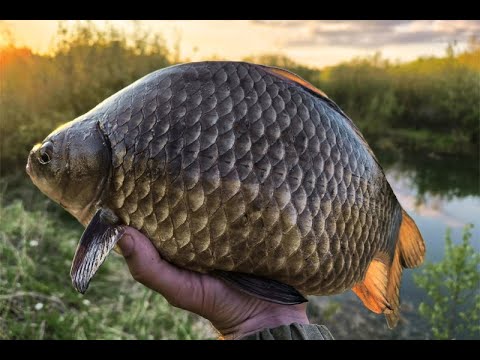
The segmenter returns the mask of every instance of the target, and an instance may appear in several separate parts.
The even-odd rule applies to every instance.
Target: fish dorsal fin
[[[387,298],[387,294],[388,274],[389,270],[387,266],[382,260],[375,259],[370,263],[363,282],[359,283],[352,288],[353,292],[360,298],[366,307],[377,314],[384,313],[389,313],[392,309]]]
[[[285,80],[296,83],[306,89],[310,92],[324,100],[328,105],[343,116],[351,127],[354,132],[358,135],[360,139],[364,144],[366,148],[373,158],[376,163],[381,167],[378,160],[365,139],[363,135],[355,124],[340,108],[337,104],[333,101],[321,90],[317,88],[313,85],[292,72],[287,70],[276,67],[261,65],[262,68],[267,72],[275,75]]]
[[[328,96],[321,90],[317,88],[310,83],[300,77],[292,72],[277,67],[263,66],[266,71],[271,73],[272,72],[278,75],[283,78],[287,79],[296,83],[306,88],[319,95],[328,99]]]

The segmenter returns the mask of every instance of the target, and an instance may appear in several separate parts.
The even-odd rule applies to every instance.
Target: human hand
[[[126,227],[125,232],[118,244],[127,263],[130,271],[135,280],[162,294],[171,305],[197,314],[209,320],[225,339],[237,339],[264,329],[294,323],[309,324],[306,312],[306,303],[295,305],[284,305],[267,302],[242,292],[212,276],[178,268],[162,259],[150,240],[134,228]]]

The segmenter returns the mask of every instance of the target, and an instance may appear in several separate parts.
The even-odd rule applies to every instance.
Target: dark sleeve
[[[334,340],[332,335],[324,325],[291,323],[290,325],[284,325],[274,328],[268,328],[241,338],[240,340]]]

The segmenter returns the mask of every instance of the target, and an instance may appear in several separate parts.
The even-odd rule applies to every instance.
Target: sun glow
[[[461,45],[465,43],[470,35],[480,32],[480,22],[476,21],[344,21],[295,21],[207,20],[141,20],[137,21],[127,20],[93,20],[92,24],[100,28],[112,25],[128,34],[138,26],[145,27],[151,34],[160,34],[169,49],[176,49],[182,59],[196,61],[214,58],[221,59],[238,60],[248,56],[274,53],[287,56],[304,64],[320,67],[331,65],[359,56],[364,56],[379,51],[388,58],[408,61],[420,56],[443,55],[447,44],[455,40]],[[50,53],[58,39],[57,33],[60,22],[55,20],[1,20],[0,25],[0,46],[14,44],[18,47],[28,47],[37,53]],[[67,28],[75,26],[78,20],[64,20],[61,24]],[[365,35],[359,38],[359,34]]]

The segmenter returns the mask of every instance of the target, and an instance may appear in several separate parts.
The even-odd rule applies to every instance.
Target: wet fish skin
[[[76,251],[71,271],[73,285],[79,292],[85,292],[92,277],[121,236],[124,225],[134,226],[149,238],[164,258],[181,267],[211,274],[258,298],[284,304],[302,303],[305,295],[329,295],[352,289],[371,311],[385,314],[389,327],[394,327],[399,319],[399,292],[403,268],[411,268],[421,264],[425,254],[425,245],[415,223],[400,206],[373,152],[352,120],[326,95],[299,77],[282,69],[241,62],[223,61],[182,64],[153,72],[113,95],[85,114],[53,131],[44,141],[33,148],[28,158],[27,171],[40,190],[59,203],[86,227]]]
[[[366,145],[343,116],[330,102],[315,96],[296,84],[288,82],[258,66],[244,63],[209,62],[176,66],[150,74],[113,98],[99,110],[106,114],[100,123],[111,142],[113,173],[106,204],[125,223],[138,229],[151,239],[163,257],[182,267],[204,272],[214,269],[258,274],[290,284],[304,294],[335,294],[350,288],[364,277],[368,265],[377,252],[393,252],[400,219],[401,209],[382,171]]]

